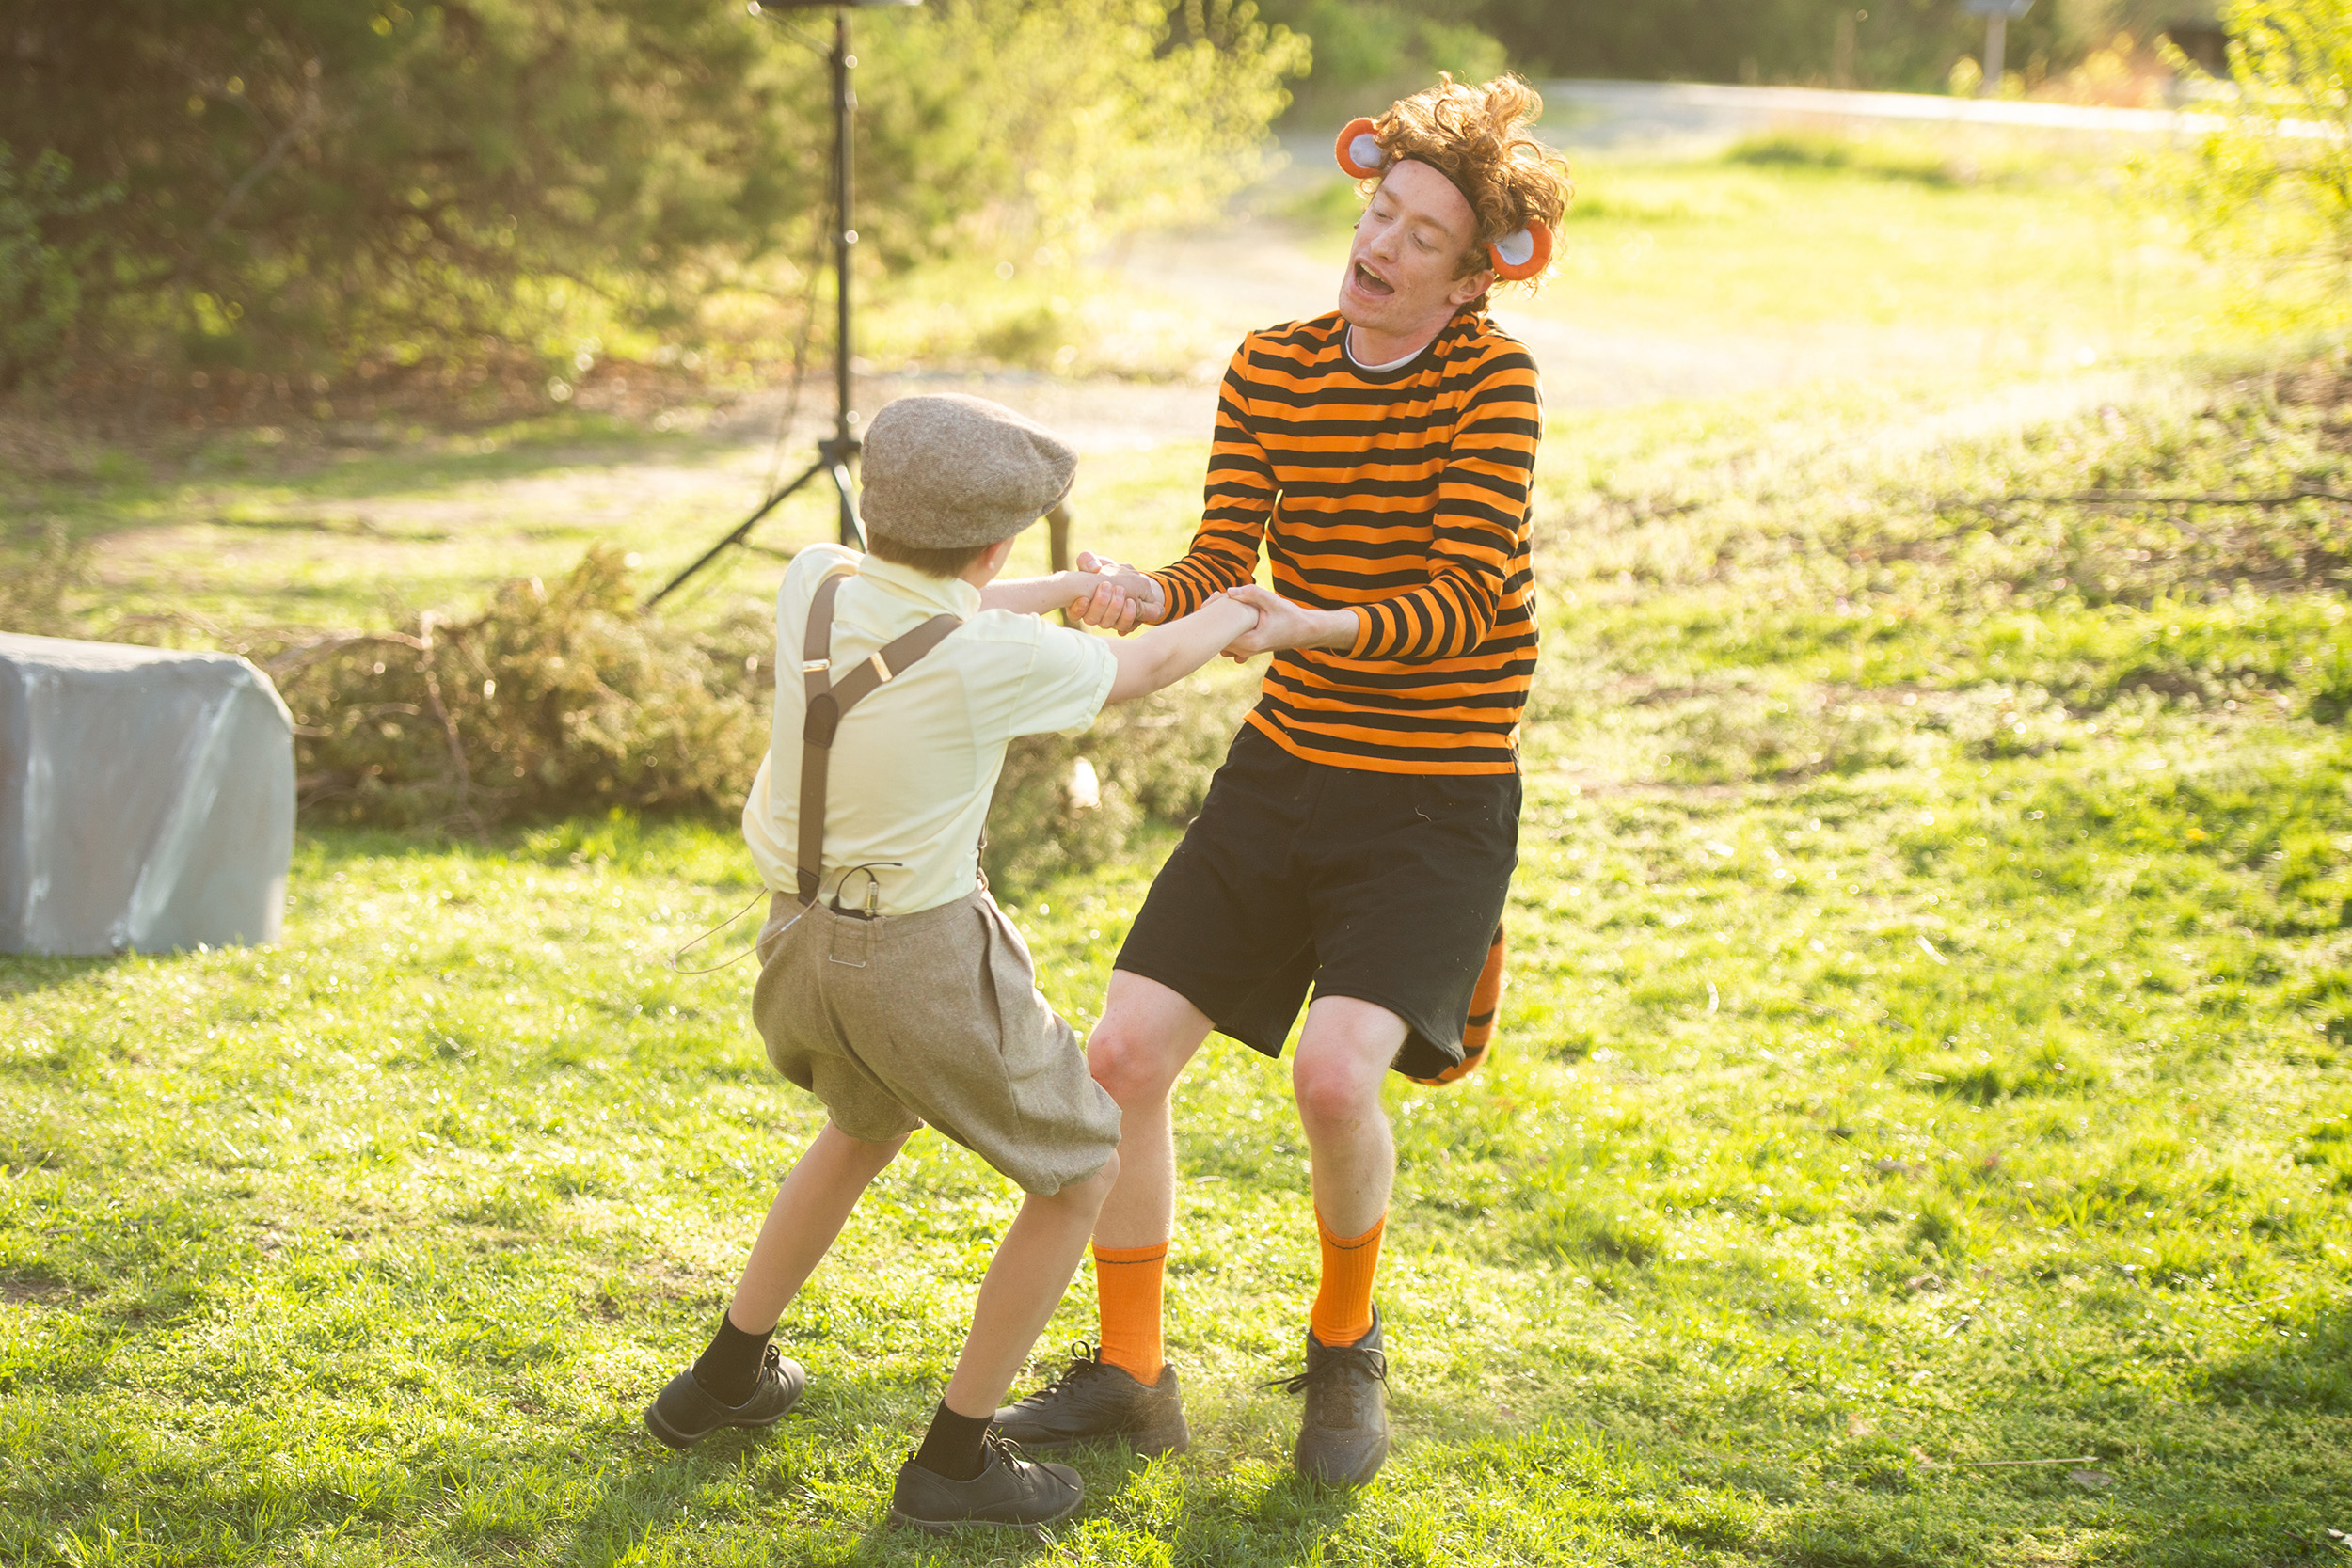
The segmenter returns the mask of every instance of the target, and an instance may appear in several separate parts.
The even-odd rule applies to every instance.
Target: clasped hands
[[[1321,610],[1298,604],[1255,582],[1222,591],[1219,595],[1258,611],[1257,625],[1224,647],[1223,654],[1240,663],[1256,655],[1282,648],[1346,648],[1355,644],[1358,618],[1348,610]],[[1082,550],[1075,564],[1078,574],[1097,579],[1091,592],[1073,599],[1068,610],[1073,620],[1125,635],[1142,625],[1157,624],[1167,616],[1166,597],[1159,584],[1137,568]]]

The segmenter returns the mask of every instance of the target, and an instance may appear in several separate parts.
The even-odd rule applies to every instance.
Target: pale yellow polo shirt
[[[1009,739],[1027,734],[1083,731],[1106,701],[1118,669],[1107,641],[1029,615],[981,610],[978,590],[830,544],[796,553],[776,601],[777,678],[771,742],[743,810],[743,832],[768,887],[796,896],[799,788],[805,695],[801,668],[807,610],[821,575],[848,564],[859,568],[836,594],[830,661],[835,676],[937,613],[959,615],[965,624],[904,673],[869,694],[843,719],[831,752],[821,896],[831,898],[852,867],[872,866],[883,913],[907,914],[961,898],[977,885],[978,838]],[[841,896],[845,907],[866,907],[866,878],[861,873]]]

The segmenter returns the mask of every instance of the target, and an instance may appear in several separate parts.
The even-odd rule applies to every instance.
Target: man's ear
[[[1484,267],[1457,279],[1448,296],[1450,303],[1457,307],[1470,303],[1488,292],[1495,282],[1495,273],[1491,267]]]

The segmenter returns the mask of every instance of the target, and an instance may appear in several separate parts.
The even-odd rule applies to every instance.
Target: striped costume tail
[[[1413,1081],[1436,1086],[1454,1083],[1472,1073],[1486,1058],[1495,1032],[1501,996],[1505,981],[1505,931],[1499,922],[1475,987],[1462,1035],[1463,1060],[1434,1077],[1417,1078]]]

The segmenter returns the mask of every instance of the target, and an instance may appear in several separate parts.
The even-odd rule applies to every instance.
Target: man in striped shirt
[[[1114,1436],[1145,1452],[1172,1452],[1188,1441],[1174,1369],[1163,1357],[1161,1281],[1173,1223],[1174,1155],[1169,1101],[1175,1081],[1213,1028],[1276,1057],[1311,989],[1292,1076],[1311,1160],[1324,1267],[1295,1389],[1308,1397],[1295,1460],[1302,1475],[1345,1485],[1371,1480],[1388,1452],[1381,1325],[1371,1293],[1395,1161],[1379,1089],[1389,1069],[1430,1078],[1461,1062],[1463,1027],[1515,867],[1519,792],[1515,739],[1537,655],[1527,505],[1542,417],[1534,361],[1485,311],[1491,285],[1540,272],[1568,193],[1565,166],[1528,135],[1536,95],[1511,77],[1474,87],[1445,80],[1342,135],[1340,158],[1368,191],[1334,313],[1248,334],[1222,385],[1201,525],[1186,556],[1156,574],[1095,562],[1120,577],[1127,605],[1092,604],[1098,625],[1181,617],[1221,590],[1261,609],[1261,625],[1228,652],[1273,655],[1261,695],[1183,843],[1160,873],[1117,961],[1089,1066],[1122,1108],[1122,1168],[1095,1229],[1101,1346],[1041,1392],[997,1413],[997,1427],[1033,1450]],[[1273,586],[1254,584],[1262,547]]]

